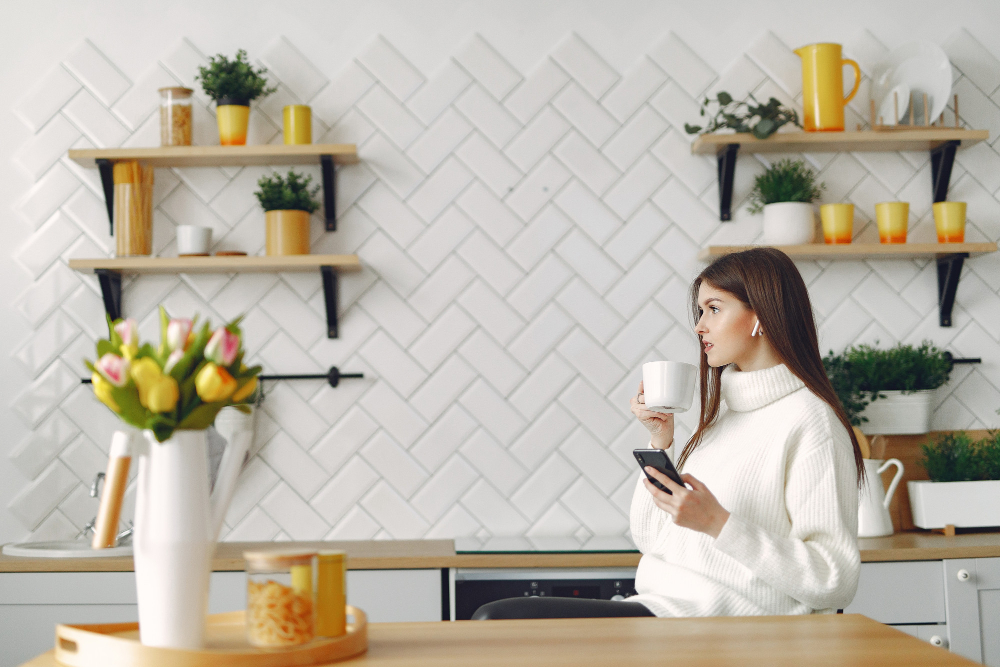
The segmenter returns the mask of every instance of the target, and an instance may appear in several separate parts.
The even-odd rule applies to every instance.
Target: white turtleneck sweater
[[[635,582],[638,595],[628,599],[642,603],[658,616],[772,615],[832,612],[847,605],[854,598],[860,572],[860,555],[857,543],[858,493],[851,438],[829,405],[810,391],[784,364],[763,370],[740,373],[730,364],[722,373],[722,402],[718,419],[682,468],[704,483],[730,515],[717,538],[674,524],[669,514],[657,507],[639,478],[631,506],[631,533],[642,555]]]

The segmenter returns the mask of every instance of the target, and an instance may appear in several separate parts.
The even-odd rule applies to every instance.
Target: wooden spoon
[[[862,433],[858,427],[852,427],[861,450],[863,458],[867,459],[871,458],[871,451],[869,442],[866,436]]]

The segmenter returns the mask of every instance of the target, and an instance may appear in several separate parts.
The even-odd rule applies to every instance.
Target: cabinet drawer
[[[845,613],[859,613],[882,623],[898,624],[945,623],[946,619],[943,561],[909,561],[905,562],[890,562],[862,563],[859,585],[854,599],[845,609]]]

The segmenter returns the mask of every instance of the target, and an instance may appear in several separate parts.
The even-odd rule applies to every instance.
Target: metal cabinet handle
[[[957,579],[960,581],[966,581],[970,579],[970,573],[965,569],[960,569],[957,573]]]
[[[938,647],[942,647],[946,644],[944,640],[941,636],[935,635],[930,638],[929,642],[933,645]]]

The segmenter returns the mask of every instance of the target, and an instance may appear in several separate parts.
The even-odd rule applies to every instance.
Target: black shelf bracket
[[[969,255],[968,253],[956,253],[937,257],[938,298],[939,306],[939,326],[944,327],[952,327],[952,311],[964,261]]]
[[[336,231],[336,190],[335,169],[332,155],[321,155],[320,159],[322,170],[322,182],[324,198],[324,204],[326,231]]]
[[[944,142],[930,150],[932,177],[932,185],[933,203],[946,201],[956,151],[961,143],[958,139]]]
[[[121,306],[122,301],[121,296],[122,291],[121,284],[121,272],[108,269],[95,269],[95,273],[98,278],[102,293],[105,310],[108,316],[114,321],[120,318],[122,313]]]
[[[114,215],[113,211],[114,201],[113,164],[109,159],[96,159],[96,163],[99,170],[105,197],[105,201],[109,219],[110,230],[110,234],[114,236]]]
[[[740,144],[734,143],[727,145],[718,152],[717,159],[717,166],[719,190],[719,199],[720,221],[731,221],[732,193],[735,169]]]
[[[338,285],[338,277],[335,268],[331,266],[321,266],[320,269],[322,280],[327,320],[327,337],[333,339],[338,338],[337,295]]]

